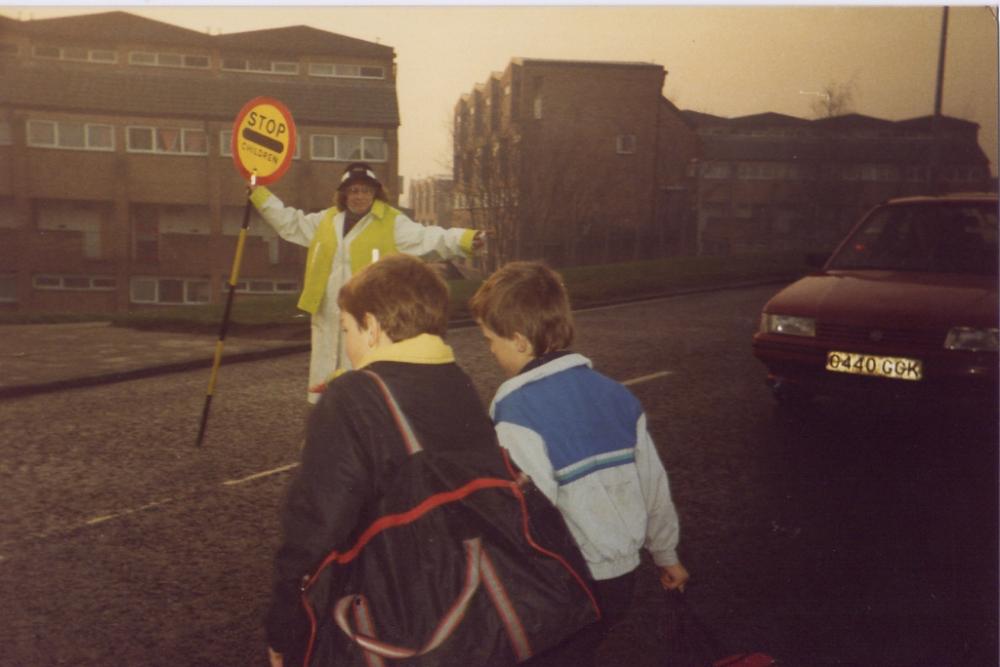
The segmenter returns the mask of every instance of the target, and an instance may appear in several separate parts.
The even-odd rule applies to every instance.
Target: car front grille
[[[839,343],[860,344],[898,345],[902,346],[939,349],[943,346],[946,332],[908,329],[882,329],[866,326],[843,325],[830,323],[816,322],[816,339],[821,342],[833,344]]]

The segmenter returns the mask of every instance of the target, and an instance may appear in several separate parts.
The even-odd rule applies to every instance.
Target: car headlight
[[[815,318],[795,316],[763,313],[761,319],[761,331],[765,333],[772,333],[788,335],[811,337],[815,337]]]
[[[998,351],[998,332],[1000,332],[997,328],[954,327],[948,333],[944,345],[945,349],[976,351]]]

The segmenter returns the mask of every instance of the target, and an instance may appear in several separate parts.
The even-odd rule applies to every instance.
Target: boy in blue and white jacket
[[[679,525],[665,471],[648,432],[642,405],[626,387],[593,370],[590,360],[567,350],[574,334],[568,296],[558,274],[539,262],[513,262],[504,266],[485,281],[470,301],[470,309],[490,346],[490,351],[509,379],[500,386],[490,406],[498,437],[513,459],[561,511],[589,567],[603,615],[601,627],[585,629],[562,649],[558,662],[568,664],[592,664],[595,652],[609,629],[626,614],[634,589],[641,548],[646,547],[660,571],[660,582],[666,590],[682,590],[689,575],[677,556]]]

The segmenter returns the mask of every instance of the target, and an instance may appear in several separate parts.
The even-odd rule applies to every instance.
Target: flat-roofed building
[[[496,72],[456,102],[454,113],[454,224],[477,227],[490,232],[488,262],[494,267],[512,259],[542,258],[556,266],[597,263],[653,257],[678,252],[687,218],[687,165],[696,154],[697,138],[678,110],[662,93],[666,72],[662,65],[647,63],[514,58],[503,72]]]
[[[728,118],[684,110],[685,117],[698,134],[700,149],[697,163],[692,165],[697,245],[701,255],[780,249],[828,251],[861,216],[876,204],[893,197],[950,192],[996,190],[996,180],[990,176],[990,162],[978,143],[978,124],[954,117],[924,117],[895,121],[855,114],[811,120],[774,113]]]
[[[155,305],[218,302],[225,294],[246,202],[246,184],[235,169],[230,148],[233,120],[248,100],[262,96],[280,100],[292,114],[299,134],[291,167],[271,189],[288,204],[310,211],[329,207],[343,169],[353,160],[369,161],[385,184],[397,183],[399,114],[395,83],[395,53],[391,47],[303,26],[220,35],[205,34],[118,11],[25,22],[0,17],[0,309],[31,311],[116,312]],[[253,294],[294,294],[300,287],[306,250],[283,241],[253,212],[238,289]]]

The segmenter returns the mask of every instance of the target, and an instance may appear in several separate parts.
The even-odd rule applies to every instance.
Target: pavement
[[[212,367],[219,334],[184,333],[113,326],[108,322],[0,325],[0,400],[149,377],[169,373]],[[221,365],[250,361],[309,351],[309,327],[304,321],[301,326],[279,330],[262,330],[256,334],[227,335],[223,343]],[[668,291],[657,295],[645,295],[634,300],[641,300],[791,281],[791,275],[776,278]],[[450,326],[472,325],[469,321],[456,322]]]
[[[135,379],[167,373],[212,367],[219,334],[199,334],[142,330],[113,326],[107,322],[81,323],[0,325],[0,399],[4,399]],[[309,327],[304,324],[298,331],[275,337],[272,331],[268,337],[227,336],[223,342],[221,365],[309,351]]]

